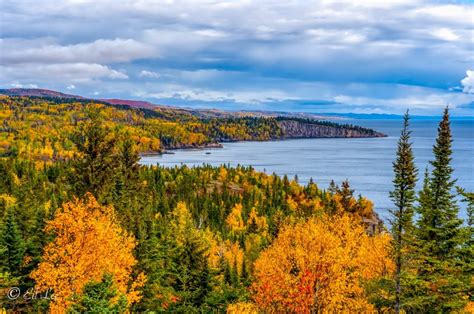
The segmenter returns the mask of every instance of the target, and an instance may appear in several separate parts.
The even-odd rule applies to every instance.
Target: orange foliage
[[[254,265],[255,282],[252,286],[253,298],[259,308],[265,312],[295,312],[299,313],[322,312],[370,312],[375,309],[368,301],[363,288],[363,281],[379,278],[390,273],[393,268],[393,263],[389,257],[389,247],[390,237],[386,234],[380,234],[372,237],[366,234],[364,228],[347,215],[333,217],[311,218],[305,222],[290,226],[284,227],[271,246],[263,252]]]
[[[132,253],[136,243],[133,237],[127,235],[123,229],[114,222],[114,215],[112,206],[100,206],[91,194],[87,194],[83,200],[77,200],[64,204],[62,208],[57,210],[54,219],[48,222],[45,231],[55,234],[55,240],[46,246],[42,257],[42,261],[31,276],[35,280],[38,291],[53,290],[55,297],[50,306],[51,312],[65,312],[74,301],[73,296],[81,293],[86,283],[90,281],[100,281],[105,273],[111,274],[119,291],[126,295],[129,304],[136,302],[141,298],[138,288],[143,285],[145,278],[142,274],[130,287],[132,267],[137,263]]]
[[[257,314],[258,312],[257,307],[252,303],[238,302],[240,303],[229,304],[226,310],[226,314]]]

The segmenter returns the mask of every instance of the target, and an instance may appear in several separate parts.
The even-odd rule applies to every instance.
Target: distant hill
[[[26,88],[13,88],[9,89],[0,89],[0,94],[11,96],[17,96],[40,97],[61,98],[74,99],[85,99],[84,97],[75,95],[67,94],[60,92],[50,90],[46,89]]]
[[[126,105],[135,108],[155,109],[159,106],[158,105],[145,101],[132,100],[114,99],[99,99],[100,101],[108,103],[114,105]]]
[[[340,120],[341,118],[334,115],[319,115],[310,113],[294,112],[268,111],[226,111],[218,109],[197,109],[186,107],[170,106],[166,105],[154,104],[147,101],[118,99],[114,98],[110,99],[106,98],[100,99],[96,99],[54,91],[46,89],[22,88],[12,88],[10,89],[0,89],[0,94],[11,96],[20,96],[71,99],[97,101],[119,106],[121,105],[133,108],[146,109],[160,111],[178,110],[182,113],[192,115],[201,118],[225,118],[248,117],[286,117],[312,119],[325,120]]]

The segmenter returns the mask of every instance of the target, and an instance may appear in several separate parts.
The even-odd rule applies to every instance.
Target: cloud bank
[[[350,1],[344,0],[294,1],[276,2],[239,0],[219,1],[108,1],[56,1],[4,0],[1,7],[0,32],[0,84],[4,87],[16,85],[32,85],[66,91],[73,85],[75,93],[91,96],[142,98],[161,103],[219,107],[229,109],[263,109],[323,112],[370,112],[402,113],[409,106],[415,114],[439,114],[441,108],[449,104],[456,115],[474,115],[468,104],[474,102],[473,75],[472,15],[474,7],[473,3],[458,1],[398,0],[387,1],[369,0]]]

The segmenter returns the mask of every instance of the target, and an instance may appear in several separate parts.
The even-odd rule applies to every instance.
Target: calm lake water
[[[141,164],[159,164],[169,166],[185,164],[193,166],[205,163],[213,165],[230,164],[252,165],[258,170],[292,177],[297,174],[300,183],[307,183],[311,177],[321,188],[326,188],[332,179],[338,184],[347,178],[357,194],[361,194],[374,201],[376,210],[383,218],[387,218],[387,211],[392,205],[388,195],[392,187],[392,162],[395,156],[396,146],[401,126],[401,120],[351,120],[350,123],[372,128],[390,136],[386,138],[354,139],[301,139],[265,142],[249,142],[227,143],[222,149],[190,150],[179,150],[172,154],[142,157]],[[454,176],[458,179],[457,184],[471,191],[474,190],[474,120],[452,121],[453,139],[453,158]],[[412,138],[417,165],[420,170],[420,178],[432,157],[432,148],[436,137],[438,120],[418,120],[411,122]]]

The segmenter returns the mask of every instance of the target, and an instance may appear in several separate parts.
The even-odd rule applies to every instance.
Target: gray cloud
[[[126,73],[116,70],[114,70],[106,66],[98,64],[80,63],[67,63],[63,64],[20,64],[12,66],[0,66],[0,78],[3,82],[9,79],[20,80],[25,80],[29,81],[33,80],[37,80],[41,82],[56,81],[63,81],[80,83],[88,82],[92,80],[100,78],[119,79],[126,79],[129,77]]]
[[[364,106],[377,106],[387,111],[402,110],[403,103],[429,113],[445,103],[459,104],[472,101],[472,95],[447,90],[457,85],[474,62],[472,40],[472,4],[452,4],[425,0],[359,1],[340,0],[296,1],[279,2],[238,0],[224,1],[88,1],[40,1],[4,0],[2,4],[0,55],[0,84],[36,84],[43,87],[75,85],[78,92],[143,97],[181,101],[204,101],[206,97],[217,102],[228,102],[261,104],[275,101],[276,106],[290,106],[290,102],[318,100],[359,110]],[[126,80],[129,75],[137,80]]]
[[[110,40],[98,39],[93,42],[70,45],[62,45],[51,42],[50,37],[43,40],[39,39],[30,40],[20,39],[3,39],[0,43],[0,49],[2,52],[2,56],[0,60],[2,64],[31,63],[55,64],[58,63],[75,63],[79,62],[86,63],[105,63],[128,62],[137,59],[148,57],[157,57],[156,53],[151,46],[139,42],[133,39],[116,39]]]

